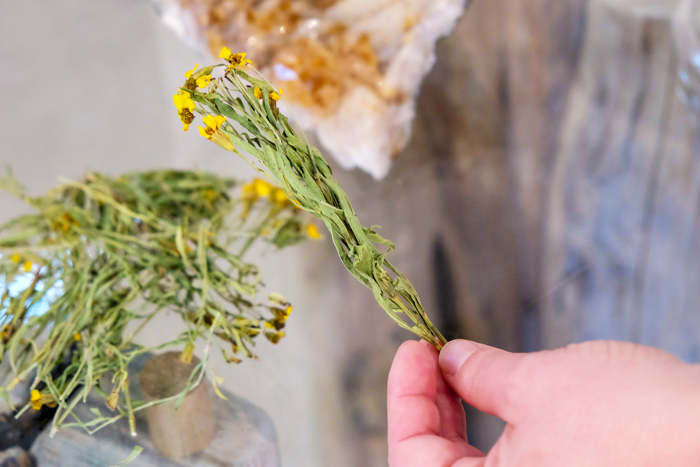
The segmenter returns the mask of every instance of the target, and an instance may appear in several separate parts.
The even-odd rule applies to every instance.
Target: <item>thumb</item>
[[[495,348],[465,340],[455,340],[448,343],[442,350],[439,357],[439,363],[443,374],[447,382],[458,395],[472,407],[507,421],[511,421],[516,408],[513,403],[518,399],[518,395],[514,389],[515,373],[525,355],[511,353]]]

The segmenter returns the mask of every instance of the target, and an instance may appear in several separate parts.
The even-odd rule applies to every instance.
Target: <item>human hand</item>
[[[391,467],[640,467],[652,466],[700,467],[700,367],[684,363],[668,353],[652,348],[627,343],[603,341],[572,345],[563,349],[526,354],[515,354],[468,341],[456,340],[447,344],[440,354],[426,342],[409,341],[399,347],[388,380],[389,463]],[[464,414],[459,397],[474,407],[508,422],[503,434],[487,456],[468,444]]]

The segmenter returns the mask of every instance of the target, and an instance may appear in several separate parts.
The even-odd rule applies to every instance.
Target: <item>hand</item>
[[[398,349],[388,381],[389,463],[391,467],[640,467],[652,466],[700,467],[700,367],[684,363],[666,352],[634,344],[602,341],[569,346],[563,349],[526,354],[514,354],[468,341],[456,340],[447,344],[440,354],[426,342],[407,341]],[[459,397],[471,406],[505,420],[508,426],[487,456],[468,444],[464,414]]]

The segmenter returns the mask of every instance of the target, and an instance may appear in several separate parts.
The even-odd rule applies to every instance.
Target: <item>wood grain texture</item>
[[[571,94],[556,161],[547,232],[547,245],[543,283],[556,288],[544,307],[544,342],[546,347],[555,347],[572,342],[593,339],[613,339],[652,343],[648,336],[656,335],[656,346],[667,348],[677,340],[668,335],[660,340],[651,321],[665,321],[671,302],[663,306],[675,282],[688,280],[687,276],[662,270],[681,266],[677,259],[687,253],[666,251],[662,258],[657,256],[668,235],[692,236],[693,209],[686,200],[675,198],[675,205],[669,202],[668,192],[675,192],[683,179],[669,177],[668,171],[689,151],[690,136],[683,121],[689,117],[685,109],[676,109],[676,68],[670,38],[668,20],[631,14],[598,1],[591,1],[588,13],[588,28],[583,56]],[[658,208],[660,197],[666,201],[663,211]],[[563,278],[569,278],[562,286],[554,287]],[[679,248],[678,238],[673,238],[674,249]],[[664,233],[659,228],[661,224],[670,230]],[[676,213],[672,223],[667,216]]]
[[[512,0],[509,5],[505,31],[507,46],[508,152],[515,185],[511,194],[516,203],[515,216],[520,239],[519,248],[523,284],[526,301],[523,307],[524,319],[534,319],[539,306],[542,289],[541,270],[544,225],[551,186],[549,182],[560,145],[559,134],[567,107],[570,91],[580,59],[587,25],[587,0]],[[523,331],[525,350],[536,350],[539,346],[536,335],[528,335]]]

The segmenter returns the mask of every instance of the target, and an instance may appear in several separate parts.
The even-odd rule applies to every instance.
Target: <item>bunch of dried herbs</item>
[[[429,319],[413,286],[404,275],[393,266],[386,256],[393,248],[393,244],[376,233],[375,227],[362,227],[346,194],[332,176],[332,172],[319,150],[311,145],[293,129],[288,120],[279,110],[277,103],[281,98],[281,90],[276,90],[269,81],[252,77],[242,69],[250,64],[244,53],[234,54],[225,47],[220,56],[229,64],[210,66],[197,71],[196,67],[185,74],[187,80],[173,97],[180,118],[186,131],[195,119],[195,112],[203,116],[204,127],[199,127],[200,134],[225,149],[236,153],[277,184],[295,205],[322,220],[327,228],[344,265],[359,281],[372,290],[377,301],[395,322],[429,342],[439,350],[446,343],[445,339]],[[226,67],[222,77],[213,77],[211,72],[220,67]],[[253,157],[248,159],[240,153],[239,148]],[[382,253],[376,245],[387,247]]]
[[[231,196],[235,181],[200,172],[167,171],[128,174],[115,179],[93,172],[81,182],[68,181],[45,196],[29,197],[11,175],[0,181],[0,187],[24,199],[37,212],[18,217],[0,227],[0,299],[0,360],[11,374],[4,376],[0,394],[10,402],[7,391],[24,379],[31,378],[31,399],[18,415],[31,408],[38,410],[43,405],[58,407],[53,420],[53,431],[63,426],[80,426],[91,432],[126,416],[134,433],[134,413],[152,405],[181,399],[202,380],[211,346],[218,343],[227,362],[240,362],[236,355],[251,357],[255,339],[262,335],[275,344],[284,336],[284,325],[293,307],[278,293],[260,301],[262,286],[259,268],[244,260],[244,255],[256,241],[266,241],[280,248],[319,236],[315,226],[308,223],[281,190],[259,179],[241,187],[238,196]],[[203,356],[184,392],[167,399],[151,402],[133,400],[129,391],[129,363],[140,355],[173,346],[182,349],[181,360],[190,362],[198,338],[204,338]],[[188,329],[179,336],[167,336],[162,344],[150,349],[133,341],[146,324],[166,310],[180,314]],[[92,420],[79,420],[71,410],[94,390],[101,396],[112,413],[105,416],[96,408]]]

